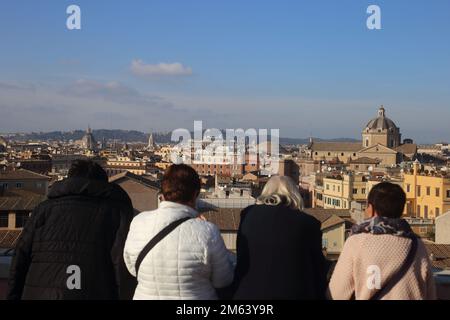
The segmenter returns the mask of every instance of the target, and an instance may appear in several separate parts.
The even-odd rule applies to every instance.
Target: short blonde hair
[[[282,176],[272,176],[268,181],[264,187],[262,192],[257,200],[257,204],[273,205],[274,206],[281,204],[283,204],[291,208],[300,210],[304,210],[304,203],[299,191],[298,187],[295,183],[290,177]]]

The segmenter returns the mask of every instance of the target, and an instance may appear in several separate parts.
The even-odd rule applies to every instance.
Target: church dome
[[[396,131],[399,129],[398,128],[393,121],[385,116],[385,110],[383,106],[382,105],[378,111],[378,116],[368,122],[365,128],[366,131],[377,130],[381,130]]]

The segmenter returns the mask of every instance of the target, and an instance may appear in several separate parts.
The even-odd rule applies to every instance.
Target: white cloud
[[[141,60],[137,59],[132,61],[130,69],[133,74],[137,76],[185,76],[192,75],[192,69],[178,62],[172,63],[147,64]]]

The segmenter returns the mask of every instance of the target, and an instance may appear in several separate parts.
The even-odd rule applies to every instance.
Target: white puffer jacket
[[[191,219],[184,222],[158,243],[147,255],[141,263],[138,275],[138,284],[134,296],[134,300],[145,299],[170,299],[203,300],[218,299],[214,288],[221,288],[230,284],[233,279],[233,266],[230,253],[226,248],[218,228],[211,223],[198,219]],[[173,221],[186,217],[197,217],[198,213],[190,207],[169,201],[163,201],[158,209],[141,213],[133,219],[124,249],[124,259],[130,273],[135,276],[135,264],[137,257],[147,243],[159,232]]]

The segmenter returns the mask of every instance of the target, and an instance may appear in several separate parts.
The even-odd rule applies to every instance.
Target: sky
[[[420,143],[450,141],[450,0],[416,1],[313,0],[309,1],[259,0],[135,0],[131,1],[47,0],[34,1],[0,0],[0,132],[67,130],[82,129],[89,125],[94,129],[134,129],[144,131],[171,131],[177,128],[193,129],[193,120],[202,120],[204,128],[256,128],[279,129],[282,137],[360,138],[361,130],[370,119],[376,116],[378,107],[384,105],[388,116],[399,126],[404,138],[411,138]],[[81,8],[81,30],[68,30],[66,8],[73,3]],[[369,30],[366,25],[368,5],[377,4],[381,10],[381,30]]]

